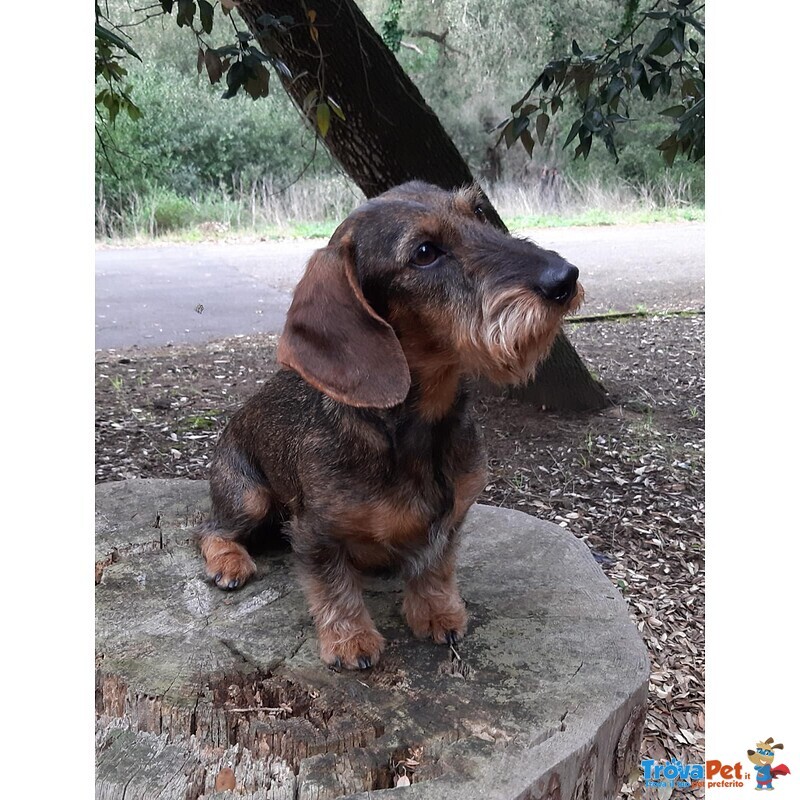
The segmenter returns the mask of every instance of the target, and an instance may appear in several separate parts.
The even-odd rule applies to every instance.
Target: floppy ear
[[[279,363],[297,372],[312,386],[338,401],[356,407],[388,408],[403,402],[410,388],[409,368],[399,342],[391,326],[370,308],[357,281],[350,238],[345,236],[340,242],[317,251],[312,257],[295,291],[277,353]]]

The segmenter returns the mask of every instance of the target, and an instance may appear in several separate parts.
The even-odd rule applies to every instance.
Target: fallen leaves
[[[526,511],[569,529],[589,546],[595,558],[629,604],[632,618],[648,648],[653,669],[642,757],[696,763],[704,759],[704,446],[702,317],[650,319],[576,326],[570,330],[570,338],[610,392],[617,406],[598,415],[542,415],[511,400],[483,397],[481,408],[490,459],[490,482],[481,501]],[[626,796],[646,797],[642,783],[625,786]]]

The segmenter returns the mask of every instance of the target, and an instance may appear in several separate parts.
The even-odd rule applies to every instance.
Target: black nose
[[[546,299],[562,304],[566,303],[574,296],[579,272],[578,268],[562,259],[558,259],[550,262],[537,277],[535,290]]]

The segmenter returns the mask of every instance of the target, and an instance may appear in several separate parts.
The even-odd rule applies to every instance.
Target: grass
[[[655,223],[664,222],[705,221],[705,209],[697,206],[677,209],[631,209],[620,211],[609,211],[605,209],[590,209],[574,214],[551,214],[532,216],[516,216],[503,218],[510,231],[515,231],[533,228],[604,226]]]
[[[363,195],[341,176],[301,181],[287,187],[279,186],[268,180],[257,181],[247,187],[241,185],[197,194],[187,197],[159,187],[140,192],[130,192],[124,199],[108,200],[102,186],[98,187],[95,206],[95,228],[97,241],[115,244],[140,244],[154,241],[191,242],[252,237],[272,239],[329,237],[340,221],[363,200]]]
[[[300,180],[288,187],[278,187],[268,180],[188,197],[158,187],[144,193],[132,193],[114,209],[99,186],[96,201],[96,241],[114,244],[142,244],[157,241],[186,243],[249,238],[268,239],[329,238],[339,223],[364,199],[362,193],[343,176]],[[691,185],[686,180],[663,177],[657,181],[638,185],[622,182],[611,185],[595,180],[576,181],[564,177],[557,186],[540,187],[535,183],[507,183],[494,185],[487,191],[491,200],[511,231],[535,228],[634,224],[704,220],[705,212]]]
[[[335,221],[329,221],[288,223],[281,226],[267,226],[255,228],[211,227],[201,223],[185,229],[153,235],[143,231],[129,235],[118,235],[104,238],[96,237],[96,244],[106,244],[114,246],[146,246],[154,243],[173,244],[191,244],[220,241],[220,242],[245,241],[256,239],[276,241],[310,239],[329,239],[341,220]]]
[[[219,425],[219,417],[224,414],[221,410],[212,409],[204,413],[188,415],[180,421],[179,425],[183,430],[200,431],[204,431],[217,430]]]
[[[591,226],[704,220],[705,212],[694,186],[682,176],[675,178],[666,173],[657,179],[641,183],[622,181],[611,183],[594,178],[578,180],[567,177],[558,178],[558,182],[542,187],[535,184],[502,183],[491,188],[490,197],[511,231],[539,227]]]

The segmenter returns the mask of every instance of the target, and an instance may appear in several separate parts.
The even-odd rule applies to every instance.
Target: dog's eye
[[[416,250],[411,260],[414,265],[418,267],[430,267],[437,261],[442,254],[442,251],[430,242],[426,242],[419,246]]]
[[[486,222],[487,220],[485,212],[482,206],[479,205],[475,208],[474,212],[479,221]]]

